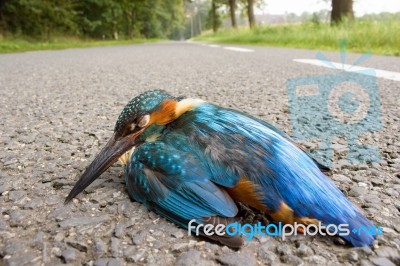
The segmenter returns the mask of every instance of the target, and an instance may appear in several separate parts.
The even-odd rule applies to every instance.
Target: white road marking
[[[202,46],[207,46],[213,48],[220,48],[220,47],[224,49],[239,52],[254,52],[254,50],[250,49],[237,47],[223,46],[215,44],[211,44],[197,43],[198,44]]]
[[[254,50],[245,48],[233,47],[223,47],[224,49],[233,51],[242,52],[254,52]]]
[[[400,73],[377,69],[373,69],[374,71],[375,72],[365,71],[366,70],[370,70],[373,68],[369,68],[339,63],[329,61],[325,61],[314,59],[294,59],[293,61],[301,63],[309,64],[328,68],[342,70],[349,72],[358,72],[358,73],[370,76],[375,76],[381,78],[397,81],[400,81]]]

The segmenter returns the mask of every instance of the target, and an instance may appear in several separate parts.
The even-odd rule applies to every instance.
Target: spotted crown
[[[114,129],[115,132],[118,132],[124,128],[128,123],[132,123],[134,119],[135,119],[145,114],[150,112],[154,109],[163,101],[167,99],[176,99],[165,91],[161,90],[151,90],[153,91],[148,91],[141,94],[135,97],[129,101],[120,114]]]

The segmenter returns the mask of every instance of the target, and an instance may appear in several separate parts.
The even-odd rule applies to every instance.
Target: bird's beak
[[[85,171],[70,192],[65,201],[66,204],[86,188],[113,164],[117,161],[119,157],[131,148],[137,144],[135,141],[138,136],[145,130],[143,129],[139,131],[121,138],[117,139],[115,132],[113,135],[104,147]]]

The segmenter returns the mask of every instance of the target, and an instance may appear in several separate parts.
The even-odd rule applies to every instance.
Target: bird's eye
[[[136,126],[135,122],[134,124],[133,122],[130,126],[130,130],[131,132],[135,130]]]
[[[140,119],[138,123],[138,126],[141,127],[141,128],[145,126],[149,123],[150,119],[150,115],[148,114],[147,114],[142,117]]]

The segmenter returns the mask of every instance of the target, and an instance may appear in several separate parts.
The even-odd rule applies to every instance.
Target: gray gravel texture
[[[122,166],[115,164],[70,204],[64,205],[63,201],[78,177],[111,135],[117,116],[129,99],[141,92],[153,88],[164,89],[174,94],[201,98],[228,107],[237,108],[271,122],[280,128],[290,132],[288,105],[285,83],[290,78],[336,72],[329,69],[292,62],[293,58],[314,58],[316,51],[274,48],[252,47],[254,53],[243,53],[189,43],[160,43],[129,46],[32,52],[0,55],[0,243],[0,265],[55,265],[59,264],[114,265],[287,265],[400,265],[400,218],[400,133],[399,126],[400,102],[399,98],[400,82],[378,79],[381,104],[383,129],[379,132],[362,134],[361,141],[377,147],[382,155],[382,162],[369,165],[351,165],[344,160],[346,140],[343,136],[335,138],[333,147],[337,158],[331,177],[339,187],[374,223],[384,228],[384,237],[379,237],[372,248],[351,248],[338,238],[313,236],[291,238],[284,241],[275,237],[258,237],[246,242],[243,248],[237,251],[196,238],[137,203],[129,200],[122,177]],[[362,65],[400,72],[400,58],[379,56],[374,56]],[[338,53],[325,53],[335,62],[341,62]],[[360,55],[350,54],[347,62],[353,62]],[[316,143],[302,142],[311,148]]]

